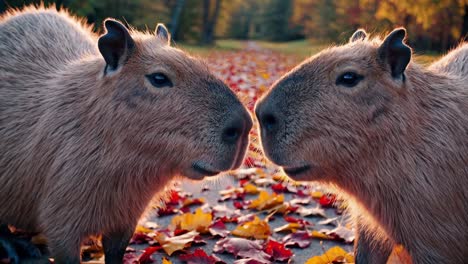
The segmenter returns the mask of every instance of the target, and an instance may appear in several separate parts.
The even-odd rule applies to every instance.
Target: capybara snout
[[[192,97],[193,104],[199,103],[214,113],[214,116],[207,116],[205,110],[195,113],[193,119],[200,119],[201,128],[200,135],[195,141],[201,142],[200,148],[205,149],[191,165],[191,170],[185,174],[192,178],[196,178],[203,175],[208,176],[217,174],[222,171],[239,168],[244,158],[249,140],[249,133],[252,127],[252,119],[249,113],[230,89],[221,82],[211,85],[212,89],[205,97],[196,96]],[[201,124],[202,120],[206,125]],[[206,132],[202,131],[206,128]]]

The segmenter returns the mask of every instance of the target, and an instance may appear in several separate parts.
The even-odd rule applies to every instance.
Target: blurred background
[[[157,22],[164,22],[171,31],[176,42],[197,45],[216,45],[217,39],[252,39],[261,41],[276,42],[296,41],[291,49],[297,48],[300,41],[311,43],[343,43],[358,28],[362,27],[371,32],[385,33],[398,26],[405,26],[409,32],[409,42],[416,50],[440,53],[454,46],[468,35],[468,0],[290,0],[152,0],[43,0],[46,5],[54,4],[58,7],[66,7],[76,15],[84,17],[99,30],[102,22],[107,17],[113,17],[124,21],[140,29],[153,29]],[[11,7],[19,7],[29,4],[37,4],[42,1],[20,0],[0,0],[0,13]]]

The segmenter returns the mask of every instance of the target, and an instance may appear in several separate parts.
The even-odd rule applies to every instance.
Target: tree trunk
[[[218,17],[219,17],[220,8],[221,4],[221,0],[216,0],[213,14],[210,14],[211,8],[211,0],[204,0],[203,3],[203,21],[202,32],[201,43],[205,45],[209,45],[213,44],[214,40],[214,32]]]
[[[170,27],[170,31],[173,37],[177,35],[178,26],[179,28],[180,17],[185,4],[185,0],[177,0],[174,9],[174,11],[171,18]]]
[[[464,38],[465,40],[468,39],[468,4],[465,4],[464,9],[464,13],[462,27],[461,34],[460,38],[463,40]]]

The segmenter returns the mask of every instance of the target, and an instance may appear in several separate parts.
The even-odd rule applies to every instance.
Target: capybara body
[[[105,20],[106,33],[99,37],[83,24],[63,11],[40,8],[27,8],[22,11],[12,11],[0,19],[0,201],[0,223],[13,225],[26,230],[44,232],[56,263],[80,263],[80,241],[90,234],[102,234],[107,263],[120,263],[129,240],[138,221],[151,199],[175,176],[180,175],[196,179],[238,167],[244,156],[252,119],[232,91],[221,81],[211,74],[204,63],[170,46],[170,36],[163,25],[158,25],[155,34],[127,30],[119,21]]]
[[[397,28],[383,40],[377,39],[369,40],[366,33],[361,30],[355,33],[348,44],[326,50],[307,60],[277,81],[269,92],[256,106],[256,113],[261,126],[261,137],[264,150],[270,159],[281,166],[292,179],[323,182],[341,189],[349,199],[350,212],[356,222],[357,236],[355,247],[356,263],[386,263],[393,247],[398,244],[402,244],[412,258],[401,261],[417,263],[467,263],[468,253],[468,44],[464,44],[427,68],[411,62],[411,49],[403,42],[407,31]]]

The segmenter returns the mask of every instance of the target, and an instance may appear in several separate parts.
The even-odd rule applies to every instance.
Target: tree
[[[221,5],[221,0],[203,0],[203,23],[202,32],[201,43],[205,45],[212,45],[214,41],[214,30],[219,16]],[[212,5],[214,1],[214,8]]]
[[[175,5],[173,13],[171,19],[170,26],[170,30],[172,34],[177,35],[177,32],[179,24],[180,18],[183,8],[185,4],[185,0],[177,0]]]

